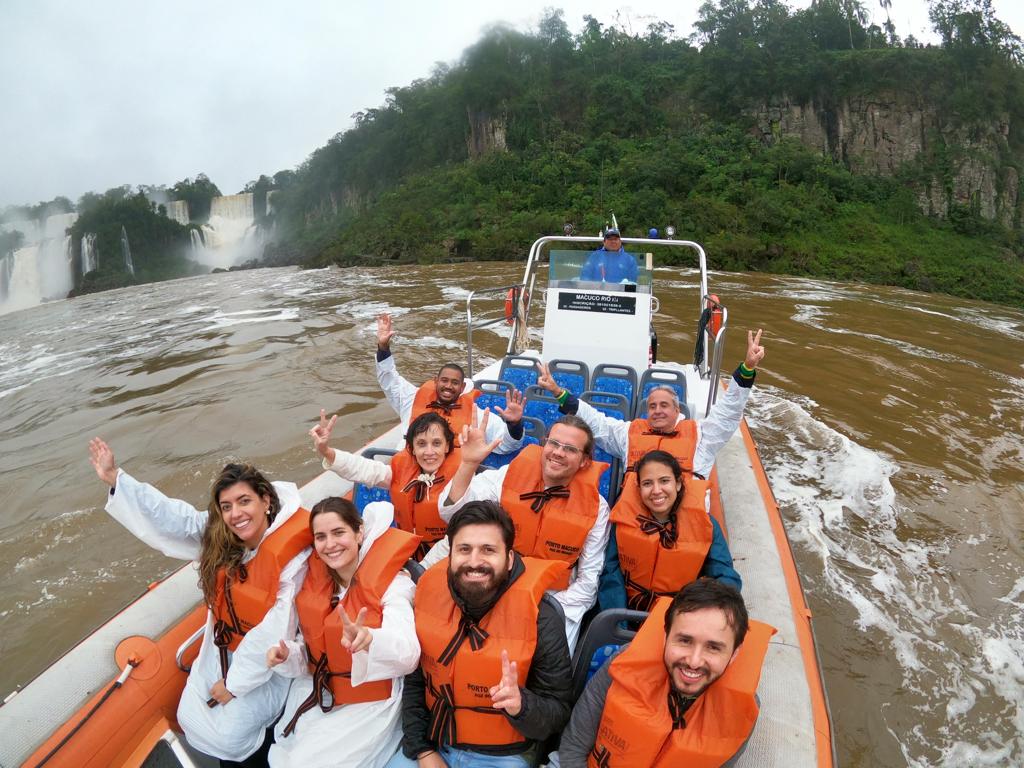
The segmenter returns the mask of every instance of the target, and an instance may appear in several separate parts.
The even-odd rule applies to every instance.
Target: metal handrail
[[[187,673],[190,672],[191,665],[185,666],[182,661],[185,653],[196,641],[202,637],[205,630],[205,621],[190,637],[179,646],[176,653],[176,663],[179,669]]]
[[[524,326],[528,323],[530,306],[536,294],[534,290],[536,278],[537,265],[541,263],[542,250],[548,243],[603,243],[602,236],[576,236],[555,235],[541,237],[532,244],[521,284],[528,287],[529,293],[522,317],[517,312],[510,341],[506,353],[517,354],[521,352],[517,344],[517,339],[526,339],[526,328],[519,325],[521,321]],[[684,240],[669,240],[645,238],[622,238],[623,245],[639,245],[679,247],[689,248],[697,252],[700,271],[700,298],[708,294],[706,254],[702,246],[694,241]],[[698,313],[703,307],[703,297],[699,301]]]
[[[515,291],[514,297],[515,305],[519,304],[524,284],[515,284],[496,288],[487,288],[476,291],[470,291],[466,300],[467,330],[467,362],[468,374],[471,379],[474,375],[473,340],[473,331],[478,330],[506,322],[507,318],[504,314],[496,318],[474,322],[473,309],[473,299],[481,294],[496,294],[500,296],[507,295],[509,291]],[[514,316],[518,319],[518,311]],[[513,323],[513,339],[515,326]]]
[[[709,393],[705,413],[705,417],[709,414],[712,407],[716,401],[719,388],[719,379],[725,344],[724,340],[728,325],[728,310],[724,305],[705,296],[706,301],[717,305],[722,311],[722,323],[714,339],[714,348],[709,378]]]

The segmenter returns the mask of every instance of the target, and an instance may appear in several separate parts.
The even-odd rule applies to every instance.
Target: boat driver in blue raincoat
[[[609,228],[604,235],[603,247],[591,253],[580,274],[579,280],[612,283],[637,282],[638,276],[638,270],[635,257],[623,250],[619,229]]]

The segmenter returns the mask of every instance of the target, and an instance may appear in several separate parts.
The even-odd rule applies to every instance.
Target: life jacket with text
[[[309,556],[307,576],[295,600],[299,623],[307,648],[310,674],[313,678],[313,689],[308,698],[299,705],[293,717],[284,730],[284,737],[293,732],[301,715],[317,706],[326,713],[337,705],[386,700],[392,695],[392,680],[365,682],[354,688],[351,683],[352,655],[341,644],[344,634],[344,626],[338,610],[339,605],[353,622],[362,608],[367,609],[363,625],[370,628],[381,628],[383,620],[383,596],[419,545],[419,537],[396,528],[389,528],[374,541],[360,563],[345,594],[340,598],[335,593],[335,583],[328,568],[315,552]]]
[[[481,393],[477,389],[462,393],[454,403],[442,405],[438,400],[435,380],[429,380],[419,387],[415,395],[410,416],[410,423],[424,413],[433,412],[439,414],[447,422],[458,439],[463,427],[472,423],[476,399]]]
[[[682,499],[673,520],[661,522],[642,504],[637,487],[622,493],[611,513],[610,521],[614,524],[620,564],[625,582],[628,609],[648,611],[657,597],[666,596],[670,597],[700,574],[712,542],[713,526],[705,508],[704,499],[709,482],[692,477],[685,482]]]
[[[248,631],[261,622],[266,614],[276,602],[281,572],[288,562],[312,544],[312,536],[309,529],[309,512],[300,507],[281,525],[270,533],[261,541],[253,558],[241,566],[229,578],[226,567],[218,570],[215,597],[210,607],[214,617],[214,642],[219,651],[222,675],[226,676],[229,664],[228,651],[234,651]]]
[[[680,766],[691,768],[718,768],[735,754],[751,734],[759,712],[755,696],[770,638],[776,631],[772,626],[751,620],[748,632],[736,656],[721,676],[704,691],[683,714],[674,716],[669,705],[670,682],[664,661],[665,634],[664,616],[672,600],[661,597],[627,649],[612,661],[609,670],[612,681],[607,693],[595,743],[587,761],[590,768],[665,768]]]
[[[635,469],[636,463],[646,454],[653,450],[663,450],[676,458],[683,472],[684,484],[693,474],[693,462],[697,441],[697,423],[693,420],[687,419],[679,420],[671,431],[663,432],[654,429],[647,419],[635,419],[629,424],[626,466],[623,477],[622,492],[636,487],[637,479]]]
[[[395,522],[400,529],[416,534],[422,539],[417,558],[422,559],[433,544],[445,536],[447,525],[440,515],[438,509],[439,496],[460,465],[460,453],[453,449],[446,457],[430,485],[419,479],[421,470],[414,457],[406,450],[401,451],[393,456],[391,461],[392,477],[390,489],[390,496],[394,509]]]
[[[600,503],[599,484],[600,476],[610,465],[592,461],[590,465],[576,473],[569,485],[545,488],[542,473],[542,447],[530,444],[510,463],[502,486],[501,505],[509,514],[515,527],[515,548],[521,555],[551,560],[562,560],[574,565],[597,518]],[[567,570],[562,581],[554,589],[565,589],[569,583],[569,574]]]
[[[448,560],[437,563],[420,577],[414,609],[416,628],[421,647],[420,666],[424,676],[426,705],[430,712],[429,740],[461,749],[480,747],[511,747],[526,742],[525,737],[511,724],[502,710],[493,709],[490,691],[502,678],[502,651],[507,651],[510,660],[516,663],[519,686],[525,686],[537,643],[537,619],[542,596],[568,568],[564,562],[523,557],[524,570],[508,587],[488,613],[477,622],[469,620],[453,600],[448,583]]]

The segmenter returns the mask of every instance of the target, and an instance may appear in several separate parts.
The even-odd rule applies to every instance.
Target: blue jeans
[[[446,746],[441,748],[440,754],[450,768],[529,768],[529,763],[520,755],[492,756],[464,750],[454,749]],[[417,761],[408,759],[400,750],[387,764],[385,768],[417,768]]]

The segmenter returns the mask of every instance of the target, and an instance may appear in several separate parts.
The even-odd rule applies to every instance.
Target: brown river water
[[[842,766],[1007,766],[1024,764],[1024,394],[1024,311],[895,289],[753,274],[716,273],[710,283],[731,310],[726,365],[736,365],[745,347],[745,327],[763,327],[767,355],[747,412],[791,537],[812,610]],[[24,683],[178,563],[154,553],[109,519],[103,510],[105,490],[87,462],[87,439],[105,436],[125,470],[203,508],[211,477],[232,456],[251,460],[273,477],[304,483],[319,471],[306,432],[322,407],[341,414],[338,443],[355,449],[395,422],[373,376],[374,316],[390,310],[401,335],[394,347],[401,372],[416,382],[429,376],[441,359],[464,359],[466,291],[518,281],[520,264],[486,264],[309,271],[278,269],[213,275],[104,293],[0,316],[0,560],[6,588],[0,595],[0,696]],[[692,359],[698,290],[692,270],[662,269],[655,273],[661,358]],[[502,353],[505,341],[484,331],[475,337],[486,361]]]

